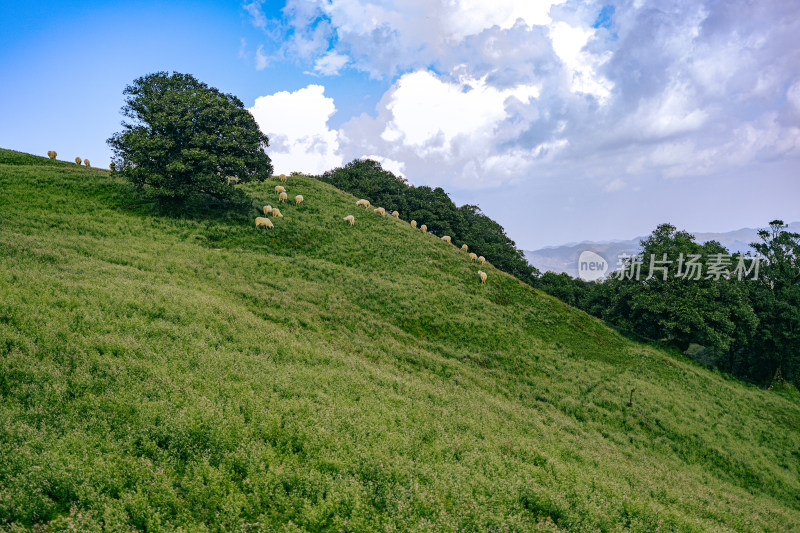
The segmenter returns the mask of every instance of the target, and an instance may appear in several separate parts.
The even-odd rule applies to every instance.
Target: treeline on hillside
[[[443,189],[409,185],[405,180],[382,168],[378,162],[367,159],[355,160],[344,166],[326,172],[317,178],[357,197],[366,199],[376,206],[382,206],[390,212],[396,210],[404,220],[415,220],[420,224],[427,224],[428,231],[439,236],[449,235],[458,246],[466,242],[470,251],[483,256],[495,267],[533,285],[539,272],[527,262],[522,252],[506,234],[502,226],[482,213],[477,205],[464,205],[458,208]]]
[[[758,232],[762,242],[750,244],[759,260],[730,252],[716,241],[698,244],[694,236],[669,224],[662,224],[642,242],[641,260],[627,259],[620,271],[599,282],[587,282],[565,274],[545,273],[535,281],[538,288],[620,328],[650,340],[666,341],[699,360],[745,380],[762,384],[785,380],[800,388],[800,234],[788,232],[782,220],[770,222],[770,229]]]

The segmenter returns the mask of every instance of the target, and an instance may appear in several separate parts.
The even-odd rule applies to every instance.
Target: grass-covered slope
[[[530,529],[668,531],[800,531],[800,400],[788,394],[748,387],[649,347],[631,343],[592,318],[485,265],[489,278],[484,288],[465,253],[400,221],[356,208],[354,198],[314,179],[290,177],[288,192],[306,197],[302,206],[286,206],[274,230],[255,230],[252,217],[171,218],[155,215],[107,172],[0,150],[0,529],[146,530],[223,531],[526,531]],[[273,182],[246,189],[259,203],[276,205]],[[348,213],[357,217],[353,228],[341,219]]]

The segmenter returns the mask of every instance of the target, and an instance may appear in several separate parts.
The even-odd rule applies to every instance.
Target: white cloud
[[[261,44],[256,51],[255,58],[255,65],[257,70],[263,70],[267,66],[269,61],[267,56],[264,53],[264,48]]]
[[[677,82],[651,97],[642,99],[637,107],[619,123],[617,128],[618,132],[630,138],[641,140],[664,139],[677,135],[697,131],[705,124],[709,116],[709,112],[697,106],[697,99],[689,86],[684,83]]]
[[[791,85],[787,91],[786,96],[788,101],[794,108],[795,112],[800,113],[800,79]]]
[[[508,98],[515,98],[525,104],[539,95],[538,86],[518,86],[504,91],[488,86],[484,79],[462,78],[459,83],[444,81],[429,71],[419,71],[402,76],[398,81],[386,106],[391,116],[381,136],[384,140],[418,147],[424,150],[450,151],[455,137],[464,136],[474,141],[489,142],[494,133],[494,127],[507,116],[505,103]]]
[[[243,8],[249,13],[251,17],[251,21],[254,26],[258,28],[265,29],[267,21],[265,16],[261,8],[261,4],[263,3],[263,0],[257,0],[243,5]]]
[[[555,5],[563,4],[566,0],[551,1],[547,0],[529,0],[525,1],[513,0],[496,0],[489,2],[482,0],[458,0],[444,4],[450,9],[445,9],[443,15],[443,26],[450,39],[458,41],[470,35],[475,35],[484,30],[497,26],[501,29],[508,29],[512,27],[519,21],[528,26],[541,25],[549,25],[552,20],[549,14],[551,7]]]
[[[570,87],[572,91],[592,95],[598,98],[601,103],[605,103],[610,96],[613,88],[613,83],[597,73],[597,69],[610,58],[610,53],[597,56],[585,50],[586,45],[596,32],[593,28],[575,27],[563,22],[550,25],[549,32],[554,50],[563,63],[570,78]]]
[[[272,146],[266,150],[273,162],[276,173],[287,173],[295,171],[318,174],[342,164],[342,158],[338,153],[339,145],[338,132],[328,128],[327,121],[336,111],[333,99],[324,96],[324,87],[320,85],[311,85],[293,92],[283,91],[270,95],[258,97],[250,110],[262,131],[269,136]]]
[[[627,185],[622,179],[616,178],[611,181],[605,185],[603,190],[606,192],[613,192],[618,191],[624,189]]]
[[[315,60],[333,47],[336,52],[350,57],[354,67],[368,73],[375,78],[383,78],[399,72],[428,67],[448,55],[468,38],[491,29],[507,30],[519,25],[528,28],[550,24],[550,7],[562,4],[567,0],[496,0],[491,3],[479,0],[288,0],[284,10],[287,29],[285,41],[288,55]],[[466,60],[470,57],[458,54],[457,63]],[[324,43],[319,41],[320,37],[328,38]]]
[[[340,70],[348,63],[349,58],[345,55],[331,51],[326,54],[315,61],[314,67],[314,71],[325,76],[331,76],[338,75]]]

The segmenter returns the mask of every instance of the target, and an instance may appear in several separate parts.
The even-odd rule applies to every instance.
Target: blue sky
[[[691,231],[724,231],[746,227],[764,227],[771,219],[800,220],[800,18],[795,2],[631,1],[399,0],[289,0],[233,2],[19,2],[0,5],[5,30],[0,36],[0,146],[40,154],[56,149],[60,159],[89,158],[94,165],[107,166],[110,152],[104,141],[119,128],[123,88],[137,77],[160,70],[185,72],[242,100],[272,140],[268,152],[279,171],[320,172],[367,155],[417,185],[443,186],[458,204],[475,203],[502,225],[522,249],[574,241],[621,239],[648,233],[663,221]]]

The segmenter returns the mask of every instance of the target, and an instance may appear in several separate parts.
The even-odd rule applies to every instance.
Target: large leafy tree
[[[122,123],[123,131],[116,133],[107,141],[113,150],[115,167],[130,181],[158,198],[181,201],[203,195],[223,199],[233,196],[235,182],[263,181],[271,175],[273,169],[270,159],[263,150],[268,146],[268,137],[261,132],[252,116],[237,97],[223,93],[187,74],[159,72],[138,78],[125,88],[126,104],[120,112],[131,121]]]
[[[762,242],[750,244],[764,260],[759,273],[759,283],[753,288],[751,298],[761,324],[750,350],[750,373],[760,382],[782,377],[800,387],[800,234],[785,231],[786,226],[782,220],[775,220],[770,223],[770,229],[758,232]]]

